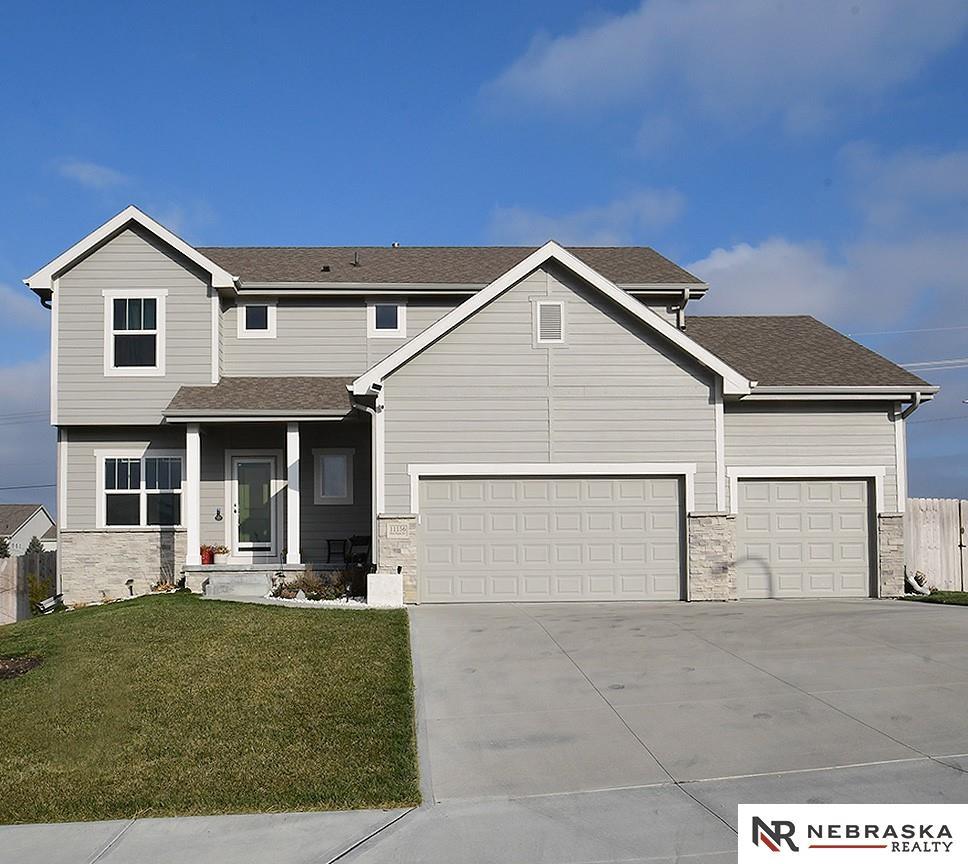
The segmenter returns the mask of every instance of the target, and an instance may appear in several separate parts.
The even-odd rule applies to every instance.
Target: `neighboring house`
[[[51,419],[58,429],[60,573],[68,602],[138,592],[172,569],[196,588],[212,569],[200,567],[200,544],[225,544],[235,573],[325,565],[347,536],[373,535],[373,561],[381,573],[400,573],[410,602],[695,599],[746,597],[892,596],[903,592],[902,516],[906,490],[904,417],[938,389],[809,317],[702,317],[691,314],[709,286],[649,248],[372,247],[194,248],[131,206],[25,281],[52,311]]]
[[[7,540],[11,557],[24,555],[31,540],[35,536],[43,542],[45,551],[56,551],[57,535],[56,525],[44,507],[39,504],[0,504],[0,537]]]

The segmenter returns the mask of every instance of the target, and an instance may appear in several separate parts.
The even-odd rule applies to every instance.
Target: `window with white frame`
[[[369,338],[406,338],[406,304],[400,301],[370,300],[367,305],[367,330]]]
[[[238,307],[238,338],[274,338],[276,334],[276,303],[264,302],[245,302]]]
[[[181,525],[182,461],[180,456],[119,456],[103,457],[102,522],[105,527],[128,527],[177,526]]]
[[[165,300],[167,291],[133,291],[104,291],[105,323],[104,370],[106,375],[163,375],[165,364]]]
[[[353,504],[353,463],[354,451],[350,449],[314,449],[314,504]]]
[[[534,306],[535,323],[534,327],[537,344],[559,344],[564,342],[564,303],[557,301],[535,301]]]

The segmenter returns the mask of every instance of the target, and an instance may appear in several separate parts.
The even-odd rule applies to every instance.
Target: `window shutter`
[[[537,303],[538,323],[538,342],[561,342],[563,338],[563,308],[561,303]]]

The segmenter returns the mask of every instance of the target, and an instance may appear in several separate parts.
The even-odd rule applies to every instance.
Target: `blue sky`
[[[0,487],[53,483],[53,435],[38,413],[46,407],[47,317],[20,280],[130,202],[138,205],[193,243],[215,245],[539,243],[551,237],[563,242],[649,244],[711,281],[712,289],[695,313],[810,313],[847,332],[922,330],[859,336],[861,341],[901,363],[968,357],[968,7],[963,0],[789,3],[698,0],[584,3],[559,0],[533,3],[165,3],[163,12],[134,4],[18,3],[6,9],[0,44]],[[912,495],[968,496],[968,368],[922,373],[945,390],[910,419],[909,440]],[[0,500],[53,500],[52,489],[0,490]]]

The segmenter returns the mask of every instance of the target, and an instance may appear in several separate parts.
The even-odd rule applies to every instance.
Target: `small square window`
[[[276,303],[265,303],[243,303],[238,308],[238,338],[274,338],[276,334]]]
[[[384,337],[397,338],[406,338],[406,306],[403,302],[370,301],[367,308],[367,331],[370,338]]]
[[[245,307],[245,328],[250,331],[259,330],[268,330],[268,307],[265,305],[250,305]]]

